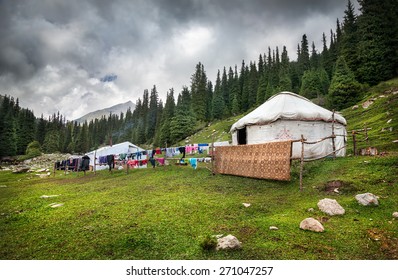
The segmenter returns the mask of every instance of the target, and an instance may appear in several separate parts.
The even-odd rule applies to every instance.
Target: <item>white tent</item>
[[[123,143],[115,144],[116,145],[102,147],[96,150],[92,151],[86,154],[90,157],[90,165],[93,166],[94,162],[94,156],[96,159],[96,170],[101,170],[106,169],[109,167],[105,165],[99,165],[99,157],[103,156],[112,155],[128,154],[132,153],[141,152],[145,150],[129,142],[121,142]],[[142,159],[146,158],[146,154],[142,158]],[[145,166],[147,165],[143,166],[141,167],[147,167]]]
[[[313,103],[309,100],[296,94],[289,92],[281,92],[271,97],[267,101],[232,125],[231,129],[233,145],[246,144],[257,144],[275,141],[288,140],[300,140],[302,134],[309,143],[332,135],[333,112],[328,110]],[[346,131],[346,120],[340,115],[335,112],[334,117],[335,148],[340,150],[336,152],[337,156],[345,156]],[[311,145],[305,145],[304,158],[315,158],[327,155],[333,151],[332,139],[328,139],[319,143]],[[301,154],[301,142],[293,142],[292,158],[300,158]]]

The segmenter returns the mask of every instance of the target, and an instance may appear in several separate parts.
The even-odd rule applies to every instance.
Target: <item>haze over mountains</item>
[[[129,107],[132,112],[133,112],[136,106],[132,101],[128,101],[128,102],[115,105],[108,108],[106,108],[92,112],[89,113],[73,121],[75,121],[79,123],[84,123],[85,121],[90,122],[90,121],[95,119],[99,119],[103,116],[109,116],[109,114],[115,114],[120,115],[121,112],[126,113]]]

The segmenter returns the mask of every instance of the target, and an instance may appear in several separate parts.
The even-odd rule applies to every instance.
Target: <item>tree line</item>
[[[310,44],[305,33],[297,46],[297,61],[291,61],[285,46],[281,50],[277,47],[259,55],[258,60],[247,63],[243,60],[240,65],[225,67],[218,71],[214,84],[207,76],[204,65],[199,61],[191,77],[190,87],[184,86],[177,95],[172,87],[167,93],[165,102],[160,97],[155,84],[151,90],[144,90],[143,96],[137,100],[135,110],[117,115],[113,114],[81,124],[65,120],[58,112],[47,119],[34,117],[33,112],[19,107],[18,101],[9,96],[1,97],[0,110],[0,156],[9,155],[24,154],[29,144],[35,141],[35,147],[39,147],[43,152],[56,152],[83,153],[105,144],[129,141],[139,145],[157,146],[172,145],[183,139],[210,122],[243,113],[261,104],[274,94],[283,91],[293,91],[331,109],[339,110],[355,104],[360,98],[360,93],[365,88],[394,77],[398,74],[398,2],[394,0],[359,0],[361,15],[356,15],[352,2],[348,0],[342,23],[337,18],[335,30],[330,30],[329,34],[322,34],[322,49],[318,50],[314,43]]]

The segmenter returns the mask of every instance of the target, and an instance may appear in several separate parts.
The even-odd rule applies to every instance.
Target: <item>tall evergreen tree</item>
[[[398,68],[398,1],[394,0],[386,0],[382,2],[374,0],[359,0],[362,14],[358,19],[360,40],[358,47],[358,58],[359,62],[357,74],[360,81],[373,85],[381,81],[391,78],[397,74]]]
[[[220,71],[218,71],[217,76],[216,82],[214,90],[213,103],[213,107],[212,114],[214,119],[222,119],[224,115],[224,108],[225,104],[224,102],[222,88],[222,84],[220,76]]]
[[[347,7],[344,13],[344,19],[342,29],[342,36],[340,48],[340,54],[344,56],[346,62],[349,68],[353,70],[355,75],[357,69],[359,65],[358,60],[358,51],[359,37],[358,30],[357,17],[355,14],[354,7],[350,0],[348,0]]]
[[[361,89],[361,85],[357,82],[353,73],[349,68],[346,63],[343,56],[340,56],[337,60],[334,73],[329,89],[329,97],[328,95],[329,103],[329,107],[339,110],[351,106],[357,102],[359,98],[359,93]]]
[[[195,72],[191,78],[191,88],[192,104],[192,108],[198,120],[206,120],[207,95],[207,77],[203,65],[200,61],[196,66]]]

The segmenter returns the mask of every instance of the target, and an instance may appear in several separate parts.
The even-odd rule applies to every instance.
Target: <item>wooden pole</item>
[[[96,149],[94,152],[94,158],[93,169],[95,176],[96,174]]]
[[[214,166],[214,155],[215,151],[214,144],[214,132],[215,132],[213,129],[212,138],[212,146],[211,151],[212,151],[211,155],[212,169],[212,174],[215,175]]]
[[[356,153],[356,133],[354,129],[352,132],[353,142],[353,144],[354,156],[358,155]]]
[[[302,134],[301,136],[301,153],[300,170],[300,191],[304,190],[303,189],[303,173],[304,157],[304,138]]]
[[[336,157],[336,153],[335,136],[335,110],[333,110],[332,119],[332,139],[333,155],[333,159],[337,158]]]

